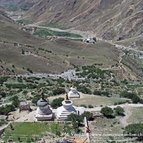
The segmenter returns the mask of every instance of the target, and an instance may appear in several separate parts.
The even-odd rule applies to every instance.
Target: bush
[[[138,139],[138,140],[143,141],[143,124],[141,123],[137,123],[139,124],[131,124],[125,127],[125,131],[124,132],[125,134],[129,134],[130,137],[136,137],[131,135],[137,135]]]
[[[102,91],[94,90],[93,94],[96,95],[109,97],[109,92],[105,91]]]
[[[58,88],[53,90],[53,95],[57,95],[64,94],[65,93],[65,89],[63,88]]]
[[[33,71],[31,69],[27,68],[27,70],[29,73],[33,73]]]
[[[39,95],[35,95],[32,100],[32,103],[36,105],[37,105],[37,101],[39,100],[40,96]]]
[[[93,114],[94,113],[89,112],[85,112],[81,115],[84,120],[84,117],[86,117],[88,121],[92,121],[94,119]]]
[[[120,93],[120,96],[126,98],[131,99],[133,103],[137,103],[142,101],[141,100],[139,96],[135,93],[130,93],[126,91],[124,91]]]
[[[88,105],[88,108],[94,108],[93,105]]]
[[[123,108],[119,106],[115,108],[114,107],[115,115],[120,116],[124,116],[125,115],[124,112],[125,112]]]
[[[82,104],[79,106],[86,108],[87,108],[87,106],[83,104]]]
[[[15,108],[19,107],[20,100],[19,102],[18,96],[15,96],[11,98],[12,104],[12,106],[13,104]]]
[[[92,94],[91,90],[85,86],[77,86],[77,90],[80,92],[84,93],[85,94]]]
[[[9,112],[15,111],[15,109],[14,105],[8,105],[0,107],[0,115],[8,115]]]
[[[2,98],[6,97],[6,92],[2,91],[0,91],[0,96],[1,94]]]
[[[114,105],[118,105],[128,103],[130,101],[127,100],[125,101],[119,101],[114,103]]]
[[[96,95],[100,95],[100,97],[102,93],[100,92],[102,91],[94,90],[93,94]]]
[[[13,89],[16,88],[23,89],[28,88],[29,89],[33,89],[37,87],[35,84],[22,84],[24,83],[14,84],[6,83],[5,85],[6,87],[11,89],[12,87]]]
[[[62,107],[62,101],[64,101],[64,98],[59,97],[59,98],[54,99],[51,104],[51,107],[56,108],[60,107],[61,105]]]
[[[0,83],[1,85],[8,80],[9,77],[0,77]]]
[[[114,114],[114,110],[113,112],[112,108],[108,107],[105,107],[101,109],[101,112],[105,117],[110,118],[114,118],[115,117]]]
[[[74,115],[73,113],[69,115],[67,119],[67,121],[71,121],[72,122],[72,126],[76,133],[80,132],[79,131],[79,127],[83,121],[83,117],[79,115],[75,114]]]

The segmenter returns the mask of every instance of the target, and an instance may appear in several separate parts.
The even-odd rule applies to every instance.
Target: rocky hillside
[[[30,43],[28,44],[33,43],[35,43],[35,41],[39,41],[37,42],[41,41],[31,35],[21,30],[20,31],[20,26],[14,22],[11,18],[9,18],[5,12],[1,9],[0,10],[0,41],[18,42],[27,44]]]
[[[0,0],[0,6],[2,6],[8,10],[12,11],[10,10],[15,11],[20,9],[26,11],[24,10],[28,10],[37,2],[39,1],[37,0]]]
[[[83,0],[40,0],[38,3],[33,6],[27,14],[26,17],[31,19],[35,22],[46,22],[46,24],[52,24],[60,26],[65,28],[69,28],[73,27],[76,29],[85,30],[89,30],[94,31],[96,35],[105,39],[112,40],[110,39],[121,40],[133,37],[135,37],[143,33],[143,1],[141,0]]]
[[[2,11],[0,13],[0,75],[3,74],[32,73],[30,72],[36,73],[57,73],[62,72],[68,69],[74,68],[76,66],[81,66],[85,64],[91,65],[92,64],[99,64],[104,66],[102,67],[109,67],[112,65],[116,65],[119,59],[118,60],[119,55],[119,51],[112,45],[105,42],[98,42],[97,44],[89,45],[79,41],[68,40],[64,39],[54,39],[48,40],[40,38],[35,37],[32,35],[21,30],[20,29],[20,25],[17,24],[12,20]]]

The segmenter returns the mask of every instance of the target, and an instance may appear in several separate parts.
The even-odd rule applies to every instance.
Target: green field
[[[33,142],[48,134],[48,133],[52,133],[53,135],[57,135],[57,133],[58,133],[62,130],[62,126],[60,124],[54,123],[27,123],[23,122],[25,123],[14,123],[6,129],[4,134],[3,137],[4,141],[8,142],[9,141],[21,142],[25,143],[23,142]]]
[[[38,35],[40,37],[54,36],[61,37],[74,38],[81,38],[83,37],[77,34],[66,32],[53,31],[48,29],[42,28],[38,28],[34,34],[34,35]]]

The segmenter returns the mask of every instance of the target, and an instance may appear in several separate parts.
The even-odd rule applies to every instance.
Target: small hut
[[[19,107],[20,111],[26,111],[26,110],[30,111],[31,110],[30,105],[28,102],[24,101],[20,102],[20,103]]]

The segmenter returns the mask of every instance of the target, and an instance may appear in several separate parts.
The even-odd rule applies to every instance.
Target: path
[[[124,108],[125,112],[125,116],[120,119],[120,122],[124,128],[125,127],[128,125],[128,120],[129,118],[132,114],[131,110],[129,106],[128,106]]]
[[[95,35],[93,32],[89,31],[83,31],[71,29],[65,29],[55,28],[44,26],[40,26],[36,23],[37,24],[29,24],[24,27],[31,27],[42,28],[54,31],[61,32],[67,32],[76,34],[80,35],[84,38],[90,37],[94,37]]]
[[[131,107],[136,108],[138,108],[142,107],[143,109],[143,104],[131,104],[125,103],[127,104],[116,105],[112,105],[107,107],[113,108],[111,109],[118,107],[119,106],[123,108]],[[91,111],[95,111],[96,112],[97,111],[98,112],[104,107],[97,107],[93,108],[87,108],[84,110],[91,112]]]

